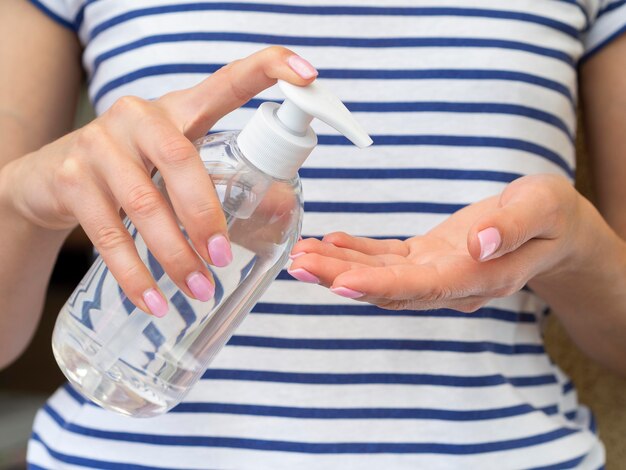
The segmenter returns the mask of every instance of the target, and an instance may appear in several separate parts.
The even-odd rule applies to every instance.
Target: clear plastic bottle
[[[319,85],[300,88],[282,82],[281,88],[289,98],[281,107],[274,103],[264,103],[241,133],[229,132],[207,136],[196,143],[202,160],[214,183],[226,217],[234,261],[227,267],[208,266],[215,279],[215,296],[208,302],[202,302],[188,297],[177,288],[147,248],[141,236],[130,220],[126,219],[125,224],[135,241],[139,255],[151,272],[169,303],[169,313],[161,319],[151,316],[138,309],[128,300],[100,257],[95,262],[59,313],[52,340],[53,353],[61,369],[72,384],[81,394],[103,407],[134,417],[150,417],[165,413],[182,400],[285,264],[300,233],[303,209],[301,187],[297,171],[318,141],[309,124],[312,118],[321,116],[362,147],[372,142],[342,104]],[[167,198],[165,185],[158,171],[153,178],[155,184]]]

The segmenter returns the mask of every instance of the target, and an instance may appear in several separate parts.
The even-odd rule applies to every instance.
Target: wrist
[[[18,160],[13,160],[0,168],[0,216],[4,226],[9,227],[14,231],[25,237],[25,239],[38,239],[54,241],[61,243],[71,231],[71,229],[61,230],[50,229],[37,223],[28,208],[22,193],[23,188],[31,187],[27,182],[22,181],[19,177],[20,170]]]
[[[530,283],[531,287],[543,284],[557,283],[561,285],[566,284],[568,279],[575,278],[597,279],[616,276],[626,265],[626,244],[612,229],[592,204],[582,195],[578,195],[574,221],[564,235],[564,240],[558,260],[552,267],[534,277]]]

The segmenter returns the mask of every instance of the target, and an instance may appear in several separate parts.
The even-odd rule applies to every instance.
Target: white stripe
[[[474,202],[500,193],[507,183],[480,181],[458,181],[434,179],[395,179],[391,180],[361,179],[302,179],[303,189],[307,201],[329,201],[329,195],[337,194],[331,199],[336,202],[387,202],[391,200],[396,202],[433,201],[441,203],[461,204]],[[337,192],[338,184],[342,187],[342,192]]]
[[[222,369],[268,370],[286,372],[313,373],[396,373],[471,376],[505,374],[510,377],[547,375],[553,372],[550,364],[544,355],[533,354],[501,355],[489,352],[469,353],[431,351],[333,350],[277,349],[242,346],[229,346],[222,350],[209,368]],[[473,360],[467,360],[470,353]]]
[[[515,326],[499,320],[463,318],[439,318],[399,317],[387,318],[383,316],[375,317],[337,316],[331,319],[314,316],[290,315],[253,314],[248,316],[235,334],[270,337],[320,339],[365,339],[370,338],[383,339],[477,341],[495,341],[502,344],[515,344],[520,343],[541,344],[541,339],[536,323],[523,323]]]

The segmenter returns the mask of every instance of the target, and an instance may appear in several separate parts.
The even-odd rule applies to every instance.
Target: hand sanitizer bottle
[[[162,318],[156,318],[138,309],[127,299],[99,256],[59,313],[52,340],[53,353],[61,369],[76,390],[102,407],[135,417],[150,417],[164,413],[179,403],[199,379],[213,359],[286,263],[290,252],[299,237],[303,210],[300,181],[297,172],[317,143],[317,136],[309,125],[314,117],[324,121],[362,148],[373,142],[341,102],[317,81],[303,88],[279,81],[279,86],[287,98],[282,105],[268,102],[262,104],[241,132],[227,132],[207,136],[196,143],[207,171],[212,177],[226,217],[234,260],[229,266],[221,268],[210,266],[215,282],[215,296],[210,302],[202,302],[188,297],[177,288],[147,248],[141,236],[130,220],[124,222],[136,242],[137,250],[169,302],[169,313]],[[167,190],[158,171],[152,180],[167,198]]]

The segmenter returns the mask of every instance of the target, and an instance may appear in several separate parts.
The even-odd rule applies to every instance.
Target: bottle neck
[[[251,119],[237,137],[237,144],[242,153],[249,162],[261,171],[279,180],[290,180],[295,177],[298,171],[317,143],[317,137],[307,122],[305,134],[297,135],[278,119],[279,105],[275,103],[266,102],[259,107]],[[293,107],[287,106],[283,113],[295,113],[294,118],[300,118],[299,125],[304,126],[307,118],[303,118],[300,111],[296,112]]]
[[[310,124],[314,117],[304,112],[290,100],[285,100],[276,112],[276,118],[285,129],[297,136],[301,137],[305,136]]]

